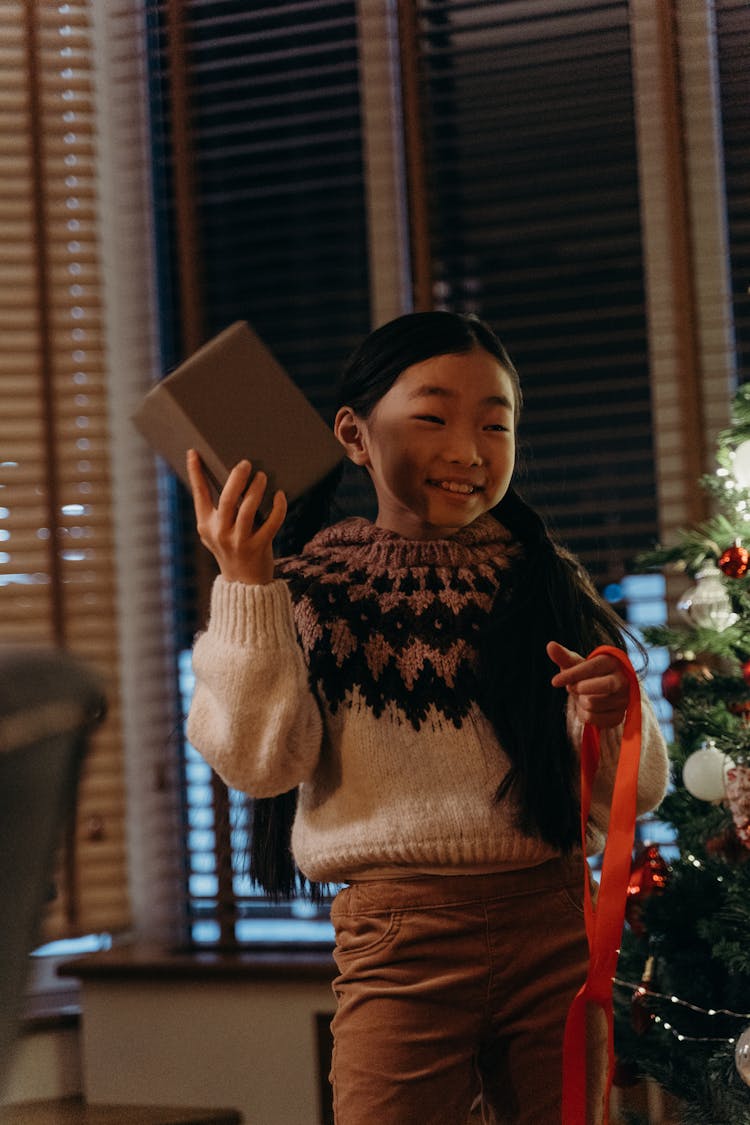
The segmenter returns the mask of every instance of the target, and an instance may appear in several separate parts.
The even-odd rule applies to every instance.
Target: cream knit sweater
[[[496,804],[493,797],[509,763],[477,701],[476,653],[472,639],[484,621],[517,551],[505,530],[487,515],[449,539],[410,541],[361,519],[347,520],[317,535],[300,556],[280,562],[274,581],[261,587],[215,580],[208,629],[196,639],[193,655],[196,686],[187,726],[190,741],[229,785],[259,798],[300,787],[291,847],[300,870],[312,881],[329,882],[420,872],[472,873],[534,866],[555,854],[551,846],[517,831],[512,799]],[[639,813],[654,807],[664,795],[668,757],[654,714],[644,698],[643,747],[639,777]],[[606,830],[620,731],[604,732],[590,821],[590,850],[599,850]],[[581,726],[571,719],[568,727],[576,745],[580,743]]]

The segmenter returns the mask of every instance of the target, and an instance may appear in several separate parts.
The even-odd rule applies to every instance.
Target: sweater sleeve
[[[322,723],[318,705],[309,687],[306,663],[295,632],[290,593],[284,581],[278,580],[258,587],[216,578],[213,588],[208,628],[196,638],[192,654],[195,688],[187,722],[187,738],[228,785],[256,797],[269,797],[288,791],[311,777],[319,757],[322,738]]]
[[[642,740],[635,813],[639,816],[657,807],[666,792],[669,776],[669,762],[666,744],[650,701],[641,684]],[[592,790],[592,799],[587,834],[587,852],[592,855],[603,848],[609,823],[610,809],[623,730],[621,726],[600,730],[600,759]],[[568,712],[568,727],[575,746],[580,751],[584,725],[575,715],[572,700]]]

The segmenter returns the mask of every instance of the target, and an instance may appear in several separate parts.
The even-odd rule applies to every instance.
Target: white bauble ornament
[[[685,592],[677,603],[677,608],[693,625],[723,631],[738,620],[738,615],[732,610],[730,598],[724,586],[721,573],[713,561],[707,561],[696,574],[696,584]]]
[[[684,786],[692,796],[705,801],[720,801],[726,796],[725,783],[725,771],[732,761],[718,749],[710,739],[702,748],[692,753],[684,763],[682,775]]]
[[[750,1086],[750,1027],[747,1027],[741,1034],[737,1040],[735,1048],[735,1060],[736,1068],[740,1077],[745,1084]]]
[[[747,489],[750,488],[750,440],[742,442],[735,450],[732,462],[733,474],[740,486]]]

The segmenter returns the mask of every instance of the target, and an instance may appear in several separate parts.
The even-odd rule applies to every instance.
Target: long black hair
[[[512,569],[510,594],[497,597],[479,641],[480,703],[510,761],[510,769],[495,795],[499,802],[512,793],[517,802],[520,832],[537,835],[560,851],[569,851],[579,839],[579,807],[575,771],[577,759],[567,734],[565,690],[550,686],[555,668],[546,655],[546,644],[553,639],[584,655],[603,642],[624,649],[626,626],[601,597],[575,557],[557,543],[539,514],[511,487],[492,513],[522,547],[522,558]],[[346,365],[338,388],[337,405],[347,405],[359,416],[366,419],[404,370],[412,365],[440,355],[465,354],[479,347],[496,358],[513,382],[517,420],[523,399],[518,374],[502,342],[486,323],[472,315],[437,311],[402,315],[375,330],[356,348]],[[297,798],[294,790],[279,797],[254,801],[249,873],[268,892],[281,898],[307,888],[296,869],[290,853],[290,836]],[[282,540],[284,553],[296,553],[331,517],[331,497],[340,476],[336,470],[289,513]]]

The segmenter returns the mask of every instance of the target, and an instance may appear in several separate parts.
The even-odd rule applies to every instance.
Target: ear
[[[338,410],[333,427],[335,436],[344,448],[349,459],[356,465],[365,466],[369,465],[369,454],[367,450],[366,429],[362,421],[350,407],[344,406]]]

